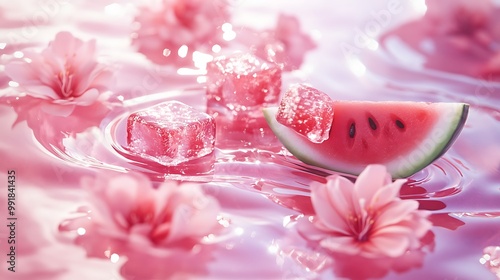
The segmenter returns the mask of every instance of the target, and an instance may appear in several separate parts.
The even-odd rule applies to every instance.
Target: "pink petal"
[[[175,208],[173,204],[173,200],[172,198],[176,192],[178,187],[179,187],[177,183],[172,181],[167,181],[162,183],[156,191],[156,202],[157,207],[156,220],[157,223],[162,223],[166,220],[172,219],[169,217],[172,213]]]
[[[74,96],[79,96],[85,91],[90,88],[102,87],[107,88],[109,87],[109,80],[113,75],[113,73],[109,71],[106,71],[106,69],[98,64],[90,65],[91,67],[90,69],[86,69],[85,72],[77,73],[74,76],[79,78],[75,85],[74,89],[75,93]]]
[[[33,57],[30,65],[34,70],[38,78],[37,83],[46,85],[52,88],[56,92],[57,98],[61,98],[59,96],[61,86],[57,76],[61,71],[64,71],[64,64],[61,59],[53,55],[48,57],[44,57],[40,55],[36,55],[38,56]]]
[[[6,72],[12,79],[20,84],[21,88],[25,89],[29,95],[41,98],[59,99],[59,96],[55,90],[54,72],[52,68],[44,62],[38,54],[33,54],[31,64],[23,61],[15,61],[6,65]]]
[[[28,63],[19,61],[14,61],[5,65],[5,69],[4,70],[6,75],[8,76],[13,80],[21,84],[27,83],[31,83],[38,80],[37,76],[33,70],[33,69]]]
[[[26,94],[37,98],[46,99],[50,99],[54,100],[59,98],[56,92],[50,87],[46,85],[42,84],[38,83],[40,84],[27,85],[23,85],[22,87],[26,92]]]
[[[330,234],[321,229],[322,228],[317,225],[319,223],[313,223],[306,218],[301,218],[297,223],[297,227],[299,234],[301,234],[305,239],[312,240],[321,240],[328,237],[329,235]]]
[[[115,78],[116,78],[113,72],[113,71],[105,66],[97,67],[95,71],[94,69],[95,75],[93,72],[92,76],[93,78],[92,82],[92,86],[101,89],[108,89],[112,87],[115,83]]]
[[[72,58],[71,63],[75,66],[79,66],[80,69],[85,69],[85,66],[89,64],[94,64],[96,63],[95,59],[96,53],[96,43],[95,39],[93,39],[83,43],[75,50],[75,56]]]
[[[23,62],[16,61],[10,63],[5,66],[5,73],[13,80],[20,84],[23,88],[27,90],[29,95],[42,98],[48,98],[57,99],[58,97],[57,93],[49,86],[41,81],[39,78],[39,73],[36,69],[36,65]]]
[[[352,198],[354,190],[354,186],[352,182],[345,178],[337,175],[327,177],[327,183],[326,187],[329,193],[329,195],[325,198],[329,199],[331,205],[337,210],[339,214],[346,214],[351,212],[353,208],[350,202]]]
[[[87,106],[92,104],[98,99],[99,95],[99,91],[96,89],[92,88],[83,93],[82,95],[74,99],[75,104],[82,106]]]
[[[54,54],[64,57],[66,55],[75,53],[77,47],[82,44],[82,41],[74,37],[70,32],[63,31],[58,33],[57,33],[54,40],[50,43],[50,47]]]
[[[374,230],[378,230],[385,227],[396,224],[400,222],[413,212],[418,209],[418,202],[411,200],[402,200],[400,201],[395,201],[388,206],[376,219],[376,222],[374,226]]]
[[[321,240],[320,245],[325,248],[331,251],[336,252],[344,253],[352,255],[356,255],[360,253],[360,244],[354,240],[352,236],[331,236]]]
[[[365,203],[368,203],[379,189],[386,184],[387,176],[386,167],[382,165],[368,165],[361,173],[358,177],[354,185],[355,189],[358,194],[359,199]],[[360,203],[358,202],[352,202],[355,203]]]
[[[431,212],[429,211],[420,210],[412,213],[408,216],[406,221],[399,223],[400,225],[410,227],[412,230],[415,237],[420,238],[424,236],[432,227],[433,226],[432,222],[428,219],[428,217]]]
[[[188,231],[194,232],[193,237],[201,237],[213,232],[215,227],[218,225],[217,216],[220,212],[220,207],[218,203],[214,198],[210,197],[206,197],[207,205],[200,209],[195,210],[192,214],[188,226]],[[171,235],[175,236],[175,233]]]
[[[374,195],[372,199],[369,203],[369,206],[374,209],[376,209],[380,208],[394,200],[399,200],[399,192],[401,188],[402,184],[407,180],[396,180],[395,182],[387,185],[379,189]]]
[[[335,200],[337,195],[341,196],[343,194],[335,191],[342,185],[352,185],[352,183],[343,177],[337,176],[328,178],[329,182],[328,187],[320,183],[314,182],[311,185],[311,198],[314,209],[318,218],[329,230],[348,234],[348,228],[347,223],[344,216],[348,215],[348,208],[343,209],[343,208],[338,209],[337,207],[342,207],[342,204],[337,206],[331,202],[335,202]],[[329,187],[329,185],[333,183],[333,187]],[[341,203],[345,205],[345,201]]]
[[[124,214],[128,214],[135,205],[136,196],[140,187],[137,182],[131,177],[124,175],[120,175],[110,179],[105,190],[105,197],[103,197],[107,202],[110,207],[111,207],[112,211],[116,211]]]
[[[41,108],[45,113],[56,116],[67,117],[72,114],[75,108],[75,105],[69,104],[62,105],[50,103],[51,102],[44,102],[41,106]]]
[[[160,186],[158,196],[168,196],[168,199],[162,198],[162,204],[158,204],[160,209],[157,216],[157,227],[154,234],[157,235],[163,230],[165,223],[170,223],[167,229],[169,232],[167,238],[163,243],[175,242],[185,238],[199,238],[210,233],[218,223],[217,216],[220,211],[220,207],[217,201],[213,197],[207,196],[202,191],[200,186],[196,184],[186,184],[178,185],[177,183],[167,181]]]
[[[373,251],[370,253],[379,253],[391,257],[398,257],[404,254],[408,250],[410,243],[411,231],[408,230],[408,228],[400,227],[392,227],[384,231],[378,232],[370,237],[369,243],[375,247],[378,251]]]
[[[189,205],[185,204],[177,205],[172,217],[171,224],[170,233],[167,240],[168,243],[175,242],[187,237],[192,236],[196,236],[197,232],[192,229],[189,225],[189,220],[193,214],[193,209]]]

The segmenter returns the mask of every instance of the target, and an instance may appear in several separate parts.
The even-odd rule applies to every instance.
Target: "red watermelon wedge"
[[[281,124],[276,119],[277,107],[264,108],[264,115],[270,127],[282,143],[292,154],[305,163],[340,172],[357,175],[369,164],[384,164],[394,178],[408,177],[426,167],[446,152],[462,130],[468,114],[469,104],[459,103],[440,103],[406,102],[332,101],[334,113],[328,139],[321,143],[314,143],[291,128]],[[317,112],[311,107],[310,114]]]

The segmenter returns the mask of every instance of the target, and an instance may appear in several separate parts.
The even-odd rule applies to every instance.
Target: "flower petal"
[[[411,200],[403,200],[399,201],[395,201],[386,207],[383,212],[379,214],[374,225],[374,230],[378,230],[388,226],[396,224],[400,222],[413,212],[418,209],[418,202]]]
[[[72,114],[75,108],[75,106],[71,104],[66,104],[62,105],[56,104],[49,102],[44,102],[41,106],[42,111],[46,113],[51,115],[63,117],[67,117]]]
[[[28,85],[26,84],[21,87],[26,91],[26,93],[29,95],[37,98],[54,100],[59,98],[56,92],[50,87],[46,85],[37,83],[39,84]]]
[[[8,76],[13,80],[21,84],[27,83],[31,83],[34,81],[38,80],[37,76],[34,72],[33,69],[28,63],[20,61],[13,61],[6,64],[5,67],[4,71],[7,76]]]
[[[348,208],[343,209],[342,207],[347,207],[344,197],[343,201],[335,206],[335,202],[340,199],[343,193],[339,191],[339,187],[347,184],[349,188],[353,185],[351,182],[344,178],[336,175],[328,178],[328,186],[315,182],[311,183],[311,198],[314,210],[315,210],[317,217],[329,230],[341,233],[348,234],[348,226],[345,217],[348,213]]]
[[[352,236],[330,236],[320,241],[320,245],[325,248],[333,252],[346,253],[346,254],[355,255],[360,253],[360,247],[358,242],[354,240]]]
[[[301,234],[305,239],[312,240],[320,240],[325,238],[329,236],[329,233],[323,230],[323,226],[317,226],[318,222],[314,223],[309,220],[309,218],[301,218],[297,223],[297,227],[299,234]]]
[[[90,105],[95,102],[98,98],[99,96],[99,91],[96,89],[92,88],[90,89],[89,89],[80,96],[74,99],[75,102],[74,103],[79,105],[82,106],[86,106]]]
[[[395,199],[399,199],[399,192],[403,183],[407,180],[396,180],[396,181],[385,186],[379,189],[374,195],[369,203],[370,207],[376,209],[380,208],[389,203]]]
[[[75,53],[77,47],[81,45],[83,42],[79,39],[74,37],[71,33],[66,31],[62,31],[62,32],[57,33],[54,40],[50,43],[50,47],[53,53],[59,56],[63,57],[68,54],[70,55],[74,53]]]
[[[410,229],[406,227],[401,227],[393,226],[395,227],[388,228],[383,231],[378,232],[370,237],[369,243],[374,246],[378,250],[370,253],[377,253],[377,252],[390,257],[398,257],[402,255],[409,249],[410,243],[410,237],[413,235]]]
[[[346,178],[336,175],[327,177],[327,183],[326,187],[328,191],[329,195],[324,198],[329,200],[331,205],[337,210],[339,214],[343,214],[351,212],[353,210],[350,202],[352,198],[354,190],[354,184]]]
[[[382,165],[368,165],[360,174],[357,179],[354,185],[357,193],[360,200],[367,202],[371,201],[373,196],[381,187],[385,185],[387,178],[387,174],[386,167]]]
[[[169,233],[166,240],[162,243],[168,243],[175,242],[182,239],[191,237],[198,238],[210,233],[218,223],[217,216],[220,211],[220,207],[217,201],[213,198],[205,195],[198,184],[188,184],[178,185],[174,183],[165,182],[160,188],[163,189],[168,185],[173,189],[168,200],[168,204],[165,204],[163,209],[159,213],[157,220],[160,224],[157,225],[162,227],[161,223],[170,223]]]
[[[48,85],[40,81],[38,71],[34,69],[36,66],[29,63],[18,61],[13,62],[9,63],[5,66],[5,73],[13,80],[21,85],[28,93],[30,95],[41,98],[49,98],[54,99],[58,98],[57,93]]]

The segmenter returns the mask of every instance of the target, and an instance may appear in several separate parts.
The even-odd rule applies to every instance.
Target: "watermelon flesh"
[[[296,84],[291,86],[286,92],[280,103],[276,117],[276,120],[280,123],[293,129],[298,133],[305,136],[311,141],[316,143],[320,143],[328,139],[331,126],[333,119],[333,102],[328,95],[310,86],[302,84]]]
[[[321,143],[313,143],[298,133],[292,128],[279,123],[276,119],[277,107],[264,108],[264,114],[269,125],[285,147],[302,162],[340,172],[357,175],[369,164],[384,164],[394,178],[403,178],[412,175],[425,167],[444,154],[459,134],[465,123],[468,112],[468,105],[463,103],[439,103],[405,102],[333,101],[333,109],[335,114],[332,122],[328,139]],[[313,110],[309,114],[316,114]]]

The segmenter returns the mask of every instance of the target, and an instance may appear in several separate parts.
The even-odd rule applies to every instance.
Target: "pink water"
[[[308,184],[313,181],[321,181],[332,172],[304,165],[285,152],[262,118],[236,124],[244,132],[231,130],[236,125],[230,120],[219,119],[216,150],[211,156],[174,167],[168,167],[142,160],[126,150],[126,119],[130,112],[168,100],[178,100],[205,111],[206,99],[199,71],[178,70],[172,66],[157,66],[132,50],[128,39],[134,1],[103,1],[96,3],[58,1],[44,21],[39,14],[48,2],[32,0],[14,4],[0,1],[0,15],[5,23],[0,28],[0,42],[7,42],[0,54],[10,54],[27,46],[42,46],[60,29],[69,30],[85,39],[95,37],[106,58],[117,65],[116,73],[119,78],[113,86],[114,98],[124,104],[109,110],[99,110],[85,121],[69,118],[35,119],[12,126],[16,119],[15,100],[8,106],[0,106],[0,164],[3,180],[0,195],[0,219],[6,222],[7,170],[16,170],[17,258],[16,273],[7,272],[7,226],[0,226],[1,279],[179,279],[190,278],[213,279],[328,279],[336,278],[433,279],[497,279],[484,264],[483,248],[500,245],[500,84],[492,80],[482,80],[453,69],[469,66],[470,61],[455,59],[452,52],[442,54],[444,68],[436,64],[422,65],[417,62],[430,58],[411,47],[422,39],[419,27],[404,24],[422,15],[422,1],[397,2],[401,7],[375,35],[385,34],[376,47],[357,47],[355,43],[357,31],[366,29],[376,13],[388,9],[389,1],[356,2],[287,0],[271,1],[232,1],[233,23],[243,35],[227,47],[239,49],[253,29],[271,28],[279,12],[297,15],[304,30],[311,30],[319,45],[308,53],[300,70],[284,74],[284,89],[292,82],[308,82],[336,99],[363,100],[397,100],[469,102],[471,106],[469,118],[461,136],[446,154],[432,165],[411,177],[400,193],[403,198],[418,199],[421,208],[431,210],[434,225],[421,250],[396,260],[336,256],[320,250],[297,234],[293,226],[301,214],[312,214]],[[222,221],[225,227],[194,255],[181,250],[168,252],[142,251],[111,258],[115,244],[96,239],[81,237],[70,226],[72,219],[79,217],[78,210],[89,204],[87,194],[79,188],[80,178],[102,170],[145,172],[152,180],[177,179],[201,182],[205,191],[218,199],[222,207]],[[355,47],[354,59],[347,59],[342,50],[343,43]],[[7,88],[8,79],[0,71],[0,87]]]

